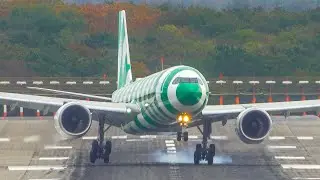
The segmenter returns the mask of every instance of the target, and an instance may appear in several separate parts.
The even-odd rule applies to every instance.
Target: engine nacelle
[[[258,144],[262,142],[268,135],[271,130],[272,126],[272,120],[269,114],[264,110],[259,109],[255,108],[248,108],[240,113],[237,118],[236,123],[236,132],[242,142],[249,144]]]
[[[56,113],[54,117],[54,125],[58,133],[64,137],[65,138],[69,139],[73,139],[81,137],[87,133],[91,126],[92,122],[92,116],[90,110],[86,107],[80,104],[73,102],[69,102],[60,107]]]

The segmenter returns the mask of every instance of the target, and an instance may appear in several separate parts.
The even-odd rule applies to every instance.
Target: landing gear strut
[[[99,135],[98,136],[98,140],[93,140],[92,145],[90,152],[90,161],[91,163],[95,163],[96,159],[103,159],[104,161],[104,163],[109,163],[109,157],[111,153],[112,145],[111,141],[107,140],[104,144],[104,133],[112,126],[110,126],[105,129],[104,128],[106,118],[104,114],[98,114],[99,123],[99,127],[98,131]]]
[[[209,120],[205,119],[204,118],[203,129],[203,133],[199,127],[198,128],[201,133],[202,133],[203,137],[202,144],[198,144],[196,145],[196,149],[194,153],[194,164],[199,164],[200,160],[206,160],[209,166],[213,164],[213,158],[215,155],[215,144],[210,144],[208,148],[208,137],[209,139],[212,132],[211,122]]]

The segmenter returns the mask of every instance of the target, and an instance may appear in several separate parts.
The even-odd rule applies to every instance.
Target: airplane
[[[320,105],[320,100],[315,100],[246,104],[220,105],[207,105],[209,94],[208,84],[204,76],[195,68],[183,65],[175,66],[168,68],[135,81],[132,77],[125,10],[120,10],[119,14],[118,33],[118,58],[117,89],[112,93],[112,97],[108,97],[36,87],[26,87],[33,89],[80,97],[95,98],[91,101],[63,98],[40,96],[15,93],[0,92],[0,104],[6,104],[14,107],[18,106],[31,109],[39,109],[45,114],[49,112],[56,112],[53,119],[56,131],[63,137],[67,139],[76,139],[85,135],[91,127],[93,120],[99,123],[97,139],[92,141],[89,158],[91,163],[95,163],[97,159],[103,159],[104,163],[109,163],[112,150],[112,144],[109,138],[105,138],[105,133],[111,126],[120,128],[126,133],[134,135],[158,134],[165,132],[177,133],[177,141],[188,141],[188,128],[197,127],[202,135],[202,142],[196,145],[194,153],[194,164],[198,164],[202,160],[207,161],[207,165],[212,165],[215,154],[215,144],[208,145],[208,141],[212,132],[212,123],[221,122],[223,127],[229,121],[233,120],[235,124],[235,132],[242,142],[248,144],[258,144],[264,141],[271,131],[273,122],[270,116],[271,112],[281,112],[287,115],[291,112],[319,111]],[[92,119],[95,114],[97,119]]]

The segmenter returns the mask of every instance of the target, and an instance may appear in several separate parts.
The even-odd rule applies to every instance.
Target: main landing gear
[[[92,145],[90,152],[90,162],[94,164],[97,159],[103,159],[104,161],[104,163],[109,163],[109,157],[111,153],[112,145],[111,141],[107,140],[104,144],[104,133],[112,126],[110,126],[104,130],[104,127],[106,119],[105,115],[101,114],[98,114],[99,122],[99,127],[98,131],[99,135],[98,136],[98,140],[93,140]]]
[[[208,137],[209,139],[212,132],[211,122],[209,120],[205,119],[204,118],[203,129],[203,133],[199,127],[197,127],[202,134],[203,136],[202,144],[198,144],[196,145],[196,149],[194,153],[194,164],[199,164],[200,160],[206,160],[209,166],[213,164],[213,158],[215,155],[215,144],[210,144],[208,148]]]

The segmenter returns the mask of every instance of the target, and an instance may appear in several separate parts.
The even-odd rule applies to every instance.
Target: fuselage
[[[207,103],[209,94],[208,85],[203,75],[197,70],[188,66],[175,66],[156,73],[131,83],[115,91],[112,95],[112,102],[135,103],[141,107],[141,113],[136,116],[134,120],[124,126],[123,128],[126,133],[137,134],[145,132],[149,132],[158,129],[165,129],[177,124],[176,118],[179,113],[185,112],[195,116],[200,113]]]

